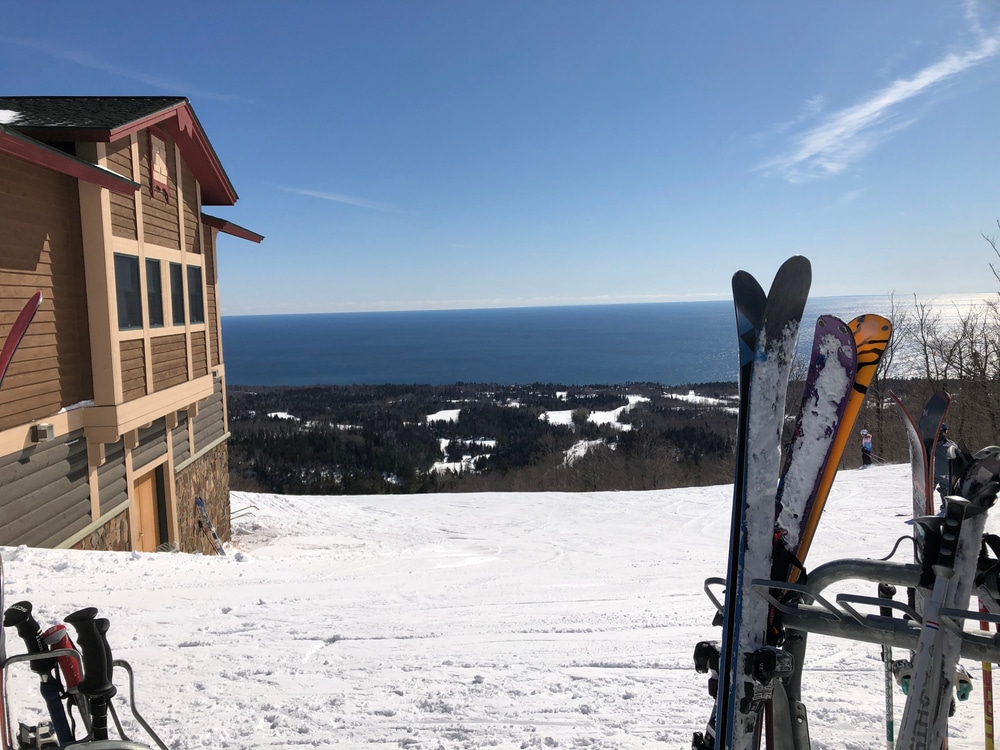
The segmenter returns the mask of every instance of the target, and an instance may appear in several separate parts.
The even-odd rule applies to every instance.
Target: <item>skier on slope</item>
[[[952,493],[950,461],[957,455],[957,444],[948,437],[948,424],[942,423],[940,427],[938,438],[934,454],[933,467],[934,486],[941,498],[943,507],[944,497]]]
[[[872,464],[872,438],[870,432],[866,429],[862,429],[860,433],[862,438],[862,446],[861,450],[862,456],[862,469],[866,468]]]

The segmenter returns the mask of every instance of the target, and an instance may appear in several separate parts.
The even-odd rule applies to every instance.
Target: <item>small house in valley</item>
[[[0,97],[0,342],[25,302],[37,290],[44,297],[0,388],[0,545],[98,549],[154,550],[166,546],[184,550],[209,549],[193,501],[202,497],[222,539],[229,535],[226,387],[218,296],[217,238],[221,233],[260,243],[261,235],[204,212],[206,206],[232,206],[238,197],[188,100],[180,97]]]

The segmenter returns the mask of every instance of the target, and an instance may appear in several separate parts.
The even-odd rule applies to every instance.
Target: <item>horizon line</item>
[[[291,310],[287,311],[222,313],[219,318],[248,317],[269,317],[303,315],[332,315],[377,314],[426,312],[462,312],[587,307],[658,305],[688,303],[731,302],[728,296],[706,296],[696,298],[665,299],[653,300],[568,302],[525,304],[513,304],[425,307],[405,307],[382,309],[314,310]],[[961,292],[934,294],[914,294],[898,295],[897,299],[929,301],[943,297],[954,298],[985,298],[1000,295],[996,290],[976,292]],[[890,293],[877,294],[835,294],[810,296],[809,302],[825,299],[848,298],[874,298],[889,299]]]

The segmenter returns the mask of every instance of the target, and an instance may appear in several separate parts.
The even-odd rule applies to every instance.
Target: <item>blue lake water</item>
[[[446,384],[461,382],[509,384],[548,383],[567,385],[608,384],[648,381],[672,385],[737,379],[736,333],[732,301],[466,310],[222,317],[224,356],[230,385]],[[834,314],[847,321],[863,313],[890,314],[890,300],[883,296],[812,298],[807,305],[799,348],[807,351],[812,339],[812,321],[820,314]],[[991,295],[962,295],[926,301],[948,318]],[[897,300],[897,307],[913,307],[913,300]]]

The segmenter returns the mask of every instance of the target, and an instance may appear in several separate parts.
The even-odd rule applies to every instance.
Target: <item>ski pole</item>
[[[985,750],[994,750],[994,712],[992,666],[990,662],[984,661],[982,665],[982,672],[984,704],[984,720]],[[989,622],[981,620],[980,624],[983,629],[988,631],[990,627]],[[985,613],[987,608],[980,599],[980,612]]]
[[[93,740],[108,740],[107,722],[108,702],[116,692],[111,680],[112,662],[111,652],[106,637],[109,624],[107,618],[96,619],[98,610],[94,606],[77,611],[66,617],[65,621],[75,628],[83,664],[84,678],[79,685],[80,692],[87,697],[90,708]]]
[[[40,692],[46,704],[49,716],[60,744],[67,744],[75,740],[66,715],[65,710],[61,702],[62,694],[62,687],[57,675],[54,671],[56,664],[55,659],[32,659],[30,668],[40,676]],[[49,648],[43,639],[40,627],[32,614],[32,604],[26,601],[16,603],[5,611],[3,621],[4,627],[14,627],[24,643],[29,654],[48,654]]]
[[[894,716],[893,693],[892,654],[891,645],[883,643],[882,648],[882,658],[884,666],[885,688],[886,736],[887,750],[893,750],[894,742]],[[892,584],[878,583],[878,598],[890,600],[896,595],[896,588]],[[892,617],[892,608],[888,606],[880,606],[880,614],[884,617]]]

